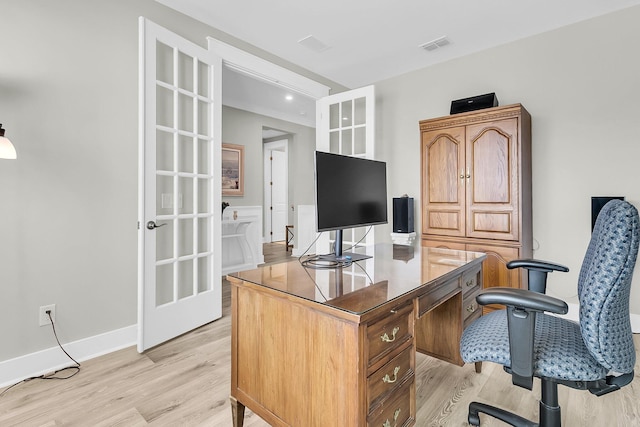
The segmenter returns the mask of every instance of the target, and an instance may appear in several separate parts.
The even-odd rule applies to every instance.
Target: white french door
[[[321,151],[370,159],[375,159],[375,90],[373,85],[324,97],[318,100],[316,105],[316,149]],[[359,241],[366,234],[367,228],[361,227],[343,231],[343,247],[349,247]],[[330,253],[330,236],[326,233],[316,242],[316,253]],[[369,245],[374,243],[374,230],[372,229],[363,241],[363,244]]]
[[[138,347],[140,352],[222,316],[221,297],[220,231],[221,217],[221,59],[214,54],[141,17],[139,22],[140,42],[140,137],[139,272]]]

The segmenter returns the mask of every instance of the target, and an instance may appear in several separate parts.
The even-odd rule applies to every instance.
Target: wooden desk
[[[409,426],[415,424],[415,352],[419,351],[461,365],[458,346],[463,327],[481,314],[473,298],[482,287],[482,264],[485,254],[436,248],[379,245],[368,249],[374,257],[343,269],[323,270],[304,268],[296,261],[268,266],[229,275],[232,286],[232,308],[231,397],[234,426],[242,427],[245,406],[274,426]]]

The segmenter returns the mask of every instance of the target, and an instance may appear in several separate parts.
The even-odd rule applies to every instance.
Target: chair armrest
[[[509,261],[506,265],[508,269],[519,268],[535,269],[537,270],[549,272],[555,271],[568,272],[569,268],[565,266],[558,264],[546,261],[533,259],[517,259],[515,260]]]
[[[495,287],[497,288],[489,288],[480,292],[476,299],[480,305],[497,304],[502,304],[508,306],[528,310],[526,311],[549,312],[557,314],[565,314],[569,311],[567,303],[559,299],[540,293],[523,289],[505,288]]]
[[[547,274],[554,271],[569,272],[568,268],[562,265],[545,261],[533,259],[519,259],[508,262],[506,265],[508,269],[519,268],[525,268],[528,272],[528,276],[529,290],[530,290],[544,294],[546,292]]]

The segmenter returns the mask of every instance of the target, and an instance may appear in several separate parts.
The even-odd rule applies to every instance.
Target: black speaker
[[[605,196],[601,197],[591,197],[591,219],[592,223],[591,230],[593,231],[597,217],[602,208],[611,200],[617,199],[618,200],[625,200],[625,197],[621,196]]]
[[[451,103],[450,114],[455,114],[498,106],[498,100],[494,92],[488,94],[480,95],[476,96],[452,101]]]
[[[414,232],[414,198],[402,197],[400,198],[393,198],[393,233],[410,233]]]

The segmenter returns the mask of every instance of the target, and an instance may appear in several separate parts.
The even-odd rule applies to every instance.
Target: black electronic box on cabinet
[[[450,114],[455,114],[482,109],[494,107],[498,107],[498,100],[494,92],[488,94],[480,95],[476,96],[452,101],[451,104]]]

